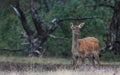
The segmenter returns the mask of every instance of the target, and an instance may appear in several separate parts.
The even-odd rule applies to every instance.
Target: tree
[[[115,0],[114,10],[113,15],[109,29],[111,39],[110,40],[112,47],[112,51],[113,49],[114,53],[120,53],[119,49],[120,45],[120,0]]]
[[[113,16],[112,17],[111,22],[108,26],[108,28],[104,36],[106,39],[104,39],[104,40],[106,44],[106,49],[113,51],[115,53],[120,53],[119,49],[120,43],[120,0],[114,0],[114,6],[109,3],[112,1],[108,0],[104,0],[104,1],[100,3],[100,2],[95,4],[94,7],[95,8],[100,6],[112,8],[113,12]]]
[[[41,47],[44,42],[48,39],[49,34],[50,34],[55,31],[58,26],[58,24],[56,24],[56,20],[53,21],[51,28],[45,29],[44,30],[43,26],[44,28],[43,23],[41,19],[38,15],[38,10],[35,6],[35,4],[33,0],[30,0],[30,10],[32,17],[33,23],[34,21],[35,28],[37,32],[37,34],[35,34],[35,31],[32,31],[29,26],[26,19],[24,12],[21,10],[19,2],[17,2],[15,7],[13,7],[13,8],[17,14],[19,18],[26,33],[28,37],[29,43],[28,55],[31,56],[35,54],[39,55],[40,53],[38,49],[40,48],[38,47]]]

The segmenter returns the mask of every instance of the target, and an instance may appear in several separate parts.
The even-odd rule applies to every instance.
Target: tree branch
[[[50,29],[48,29],[47,33],[49,34],[55,31],[58,26],[58,20],[57,19],[53,19],[52,22],[52,27],[51,25]]]
[[[38,12],[37,8],[36,8],[34,3],[33,0],[31,0],[30,5],[31,13],[34,24],[36,29],[38,33],[38,35],[41,35],[43,31],[44,32],[43,26],[42,25],[42,21],[38,15],[39,15]]]
[[[82,18],[68,18],[60,19],[56,19],[56,18],[52,20],[52,25],[50,29],[48,31],[49,34],[55,31],[58,26],[59,23],[65,21],[69,21],[73,20],[77,21],[90,19],[101,18],[99,17],[86,17]]]
[[[23,49],[12,49],[4,48],[0,48],[0,51],[4,51],[13,52],[21,52],[25,50]]]
[[[30,36],[34,33],[33,32],[29,27],[25,16],[23,12],[20,8],[19,6],[19,2],[17,2],[16,5],[16,7],[13,7],[12,5],[12,7],[16,13],[20,20],[24,29],[28,36]]]
[[[59,37],[54,35],[49,34],[51,35],[48,36],[54,39],[69,39],[64,37]]]
[[[99,17],[86,17],[82,18],[66,18],[57,20],[57,24],[58,23],[65,21],[69,21],[73,20],[77,21],[90,19],[101,18]]]
[[[101,7],[101,6],[113,9],[113,11],[115,7],[109,4],[102,3],[98,3],[94,5],[89,5],[86,7],[94,7],[95,10],[97,7]]]
[[[49,8],[48,4],[46,0],[43,0],[43,2],[46,14],[48,11],[49,13]]]

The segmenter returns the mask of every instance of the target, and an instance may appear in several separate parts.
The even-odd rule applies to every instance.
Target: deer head
[[[80,30],[84,25],[86,23],[80,23],[78,26],[73,24],[74,23],[70,23],[72,31],[73,31],[73,33],[79,34]]]

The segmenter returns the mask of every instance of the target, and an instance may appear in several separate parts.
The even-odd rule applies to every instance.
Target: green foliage
[[[65,2],[65,3],[60,0],[51,2],[48,0],[50,11],[46,13],[42,4],[42,2],[39,6],[39,3],[36,3],[37,7],[39,7],[40,8],[39,13],[39,15],[44,23],[45,26],[43,27],[50,27],[51,25],[51,23],[50,23],[53,18],[59,18],[57,19],[64,18],[76,18],[85,17],[98,16],[102,18],[90,19],[91,20],[78,21],[68,21],[60,23],[58,29],[51,35],[54,35],[58,37],[64,37],[63,39],[59,39],[49,38],[47,42],[48,49],[47,51],[48,55],[59,56],[70,56],[71,52],[71,35],[72,35],[70,27],[70,23],[72,22],[77,25],[78,24],[82,22],[85,22],[85,26],[83,28],[81,32],[82,33],[81,37],[92,36],[96,37],[100,40],[102,44],[104,44],[102,40],[102,35],[104,34],[106,26],[106,23],[110,21],[112,15],[113,14],[109,12],[111,11],[112,12],[110,9],[102,7],[99,7],[95,10],[94,11],[92,7],[88,7],[88,5],[90,5],[94,4],[94,1],[90,0],[69,0]],[[23,39],[19,38],[22,36],[20,34],[24,32],[24,31],[21,25],[20,21],[16,15],[14,13],[11,7],[10,6],[6,6],[5,9],[0,8],[0,48],[9,48],[14,49],[21,48],[26,49],[28,48],[20,44],[27,42],[27,39]],[[29,0],[20,0],[21,4],[21,7],[25,13],[28,22],[30,27],[34,30],[34,25],[32,21],[30,12],[29,7],[29,3],[28,5]]]

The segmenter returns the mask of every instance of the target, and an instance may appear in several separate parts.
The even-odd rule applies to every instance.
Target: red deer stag
[[[73,63],[71,64],[76,65],[76,63],[79,56],[82,60],[82,64],[85,64],[85,58],[87,57],[91,63],[95,66],[95,61],[94,61],[95,59],[98,64],[99,65],[100,65],[99,52],[99,40],[93,37],[88,37],[81,39],[79,39],[79,34],[80,30],[84,25],[84,23],[81,23],[81,24],[77,26],[78,25],[73,25],[73,23],[71,23],[72,35],[72,53]]]

